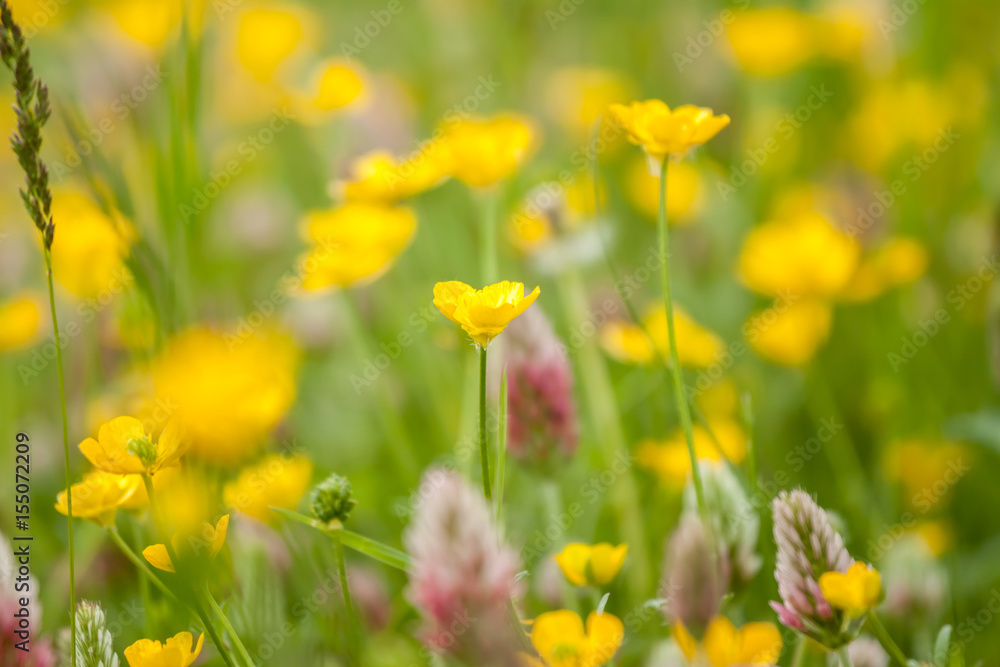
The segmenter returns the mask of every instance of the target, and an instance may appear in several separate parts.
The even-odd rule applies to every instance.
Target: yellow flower
[[[668,334],[664,305],[656,305],[651,308],[643,318],[645,329],[634,324],[620,321],[611,321],[601,329],[601,342],[606,352],[614,358],[624,363],[648,364],[657,359],[657,351],[661,359],[669,359]],[[690,318],[683,309],[674,306],[674,326],[680,364],[685,367],[705,368],[713,364],[724,349],[724,344],[719,337]],[[656,348],[650,345],[651,338]]]
[[[417,222],[412,209],[373,202],[350,202],[335,209],[310,212],[303,224],[305,235],[317,245],[301,259],[302,288],[308,292],[334,287],[346,288],[369,284],[388,271],[413,238]]]
[[[837,294],[848,284],[856,269],[860,253],[858,244],[833,226],[827,219],[817,213],[807,213],[785,220],[768,222],[753,229],[744,240],[739,259],[739,273],[742,280],[750,289],[766,295],[775,296],[791,293],[797,296],[831,296]]]
[[[416,159],[403,162],[398,161],[386,151],[373,151],[353,161],[350,179],[338,183],[334,186],[339,195],[350,201],[379,202],[390,202],[418,194],[439,184],[447,176],[442,171],[439,162],[432,153],[423,153]]]
[[[436,283],[434,290],[434,305],[447,317],[461,326],[478,345],[484,347],[488,345],[492,339],[501,334],[509,323],[524,312],[540,294],[540,288],[536,287],[530,294],[524,296],[524,284],[517,282],[504,281],[477,290],[466,284],[458,281]]]
[[[664,440],[645,439],[637,445],[636,461],[643,467],[654,473],[664,485],[674,488],[682,488],[690,475],[691,466],[686,441],[682,432],[678,430]],[[696,456],[701,462],[719,462],[724,458],[734,464],[742,462],[746,455],[746,437],[740,424],[731,418],[708,416],[708,423],[711,430],[711,434],[700,424],[693,425],[693,434]]]
[[[176,422],[169,422],[153,445],[152,435],[146,433],[141,421],[133,417],[124,416],[116,418],[101,426],[97,441],[89,437],[78,446],[82,454],[97,468],[106,472],[118,474],[154,474],[163,468],[176,465],[187,448]]]
[[[821,575],[818,582],[823,595],[833,608],[844,610],[849,618],[857,618],[878,604],[881,594],[881,580],[879,572],[866,563],[854,562],[846,573],[830,571]]]
[[[621,645],[624,637],[624,627],[619,618],[607,613],[600,614],[593,612],[588,616],[585,627],[582,618],[568,609],[542,613],[534,622],[531,633],[531,642],[545,664],[551,667],[600,667],[611,660]]]
[[[302,16],[299,12],[288,9],[269,9],[262,8],[246,11],[240,16],[237,32],[237,59],[258,81],[267,82],[272,80],[278,68],[296,49],[304,37],[307,17]]]
[[[591,585],[598,586],[606,584],[613,580],[622,566],[626,557],[628,545],[624,544],[616,546],[606,543],[591,545],[580,543],[571,543],[566,545],[562,551],[555,556],[555,560],[566,577],[572,584],[578,586]]]
[[[821,34],[817,34],[814,20],[807,15],[790,8],[774,7],[737,12],[728,28],[729,43],[737,61],[742,68],[752,74],[766,76],[778,76],[797,69],[814,55]]]
[[[704,191],[701,177],[697,168],[685,162],[672,164],[668,171],[666,211],[668,223],[672,225],[687,225],[696,218],[703,207]],[[636,208],[650,219],[656,220],[658,216],[660,187],[659,178],[651,174],[647,162],[640,158],[630,163],[625,173],[625,192],[629,200]]]
[[[263,437],[283,419],[296,396],[295,374],[297,363],[297,353],[291,341],[284,336],[239,330],[223,335],[204,328],[197,328],[180,333],[168,342],[161,354],[151,365],[157,397],[165,405],[174,406],[175,414],[191,444],[191,453],[207,461],[220,465],[233,465],[252,456],[262,443]]]
[[[208,560],[213,560],[221,550],[225,542],[230,518],[228,514],[221,517],[214,527],[208,523],[203,523],[199,534],[195,534],[185,531],[178,531],[173,535],[171,540],[174,552],[180,557],[182,562],[187,558],[201,558],[207,548],[208,554]],[[165,544],[153,544],[142,551],[143,555],[148,562],[159,570],[170,572],[175,572],[174,565]]]
[[[327,112],[342,108],[362,98],[365,89],[365,85],[362,74],[358,67],[345,60],[337,59],[332,59],[320,64],[318,68],[314,88],[316,92],[311,102],[315,109],[321,112]]]
[[[86,474],[81,482],[73,485],[69,492],[72,496],[74,517],[86,519],[100,526],[106,527],[114,525],[117,508],[122,507],[143,483],[137,476],[114,474],[95,470]],[[58,494],[55,507],[60,513],[68,516],[67,490],[64,490]]]
[[[183,3],[179,0],[117,0],[111,4],[109,11],[121,30],[131,38],[149,47],[158,48],[163,46],[180,22],[183,10]]]
[[[967,447],[959,443],[913,440],[894,441],[887,447],[883,465],[887,477],[902,484],[904,489],[903,497],[911,507],[925,511],[929,489],[940,489],[945,486],[943,493],[934,493],[933,498],[936,503],[945,503],[949,498],[952,484],[942,485],[942,480],[954,478],[956,461],[959,465],[969,459],[972,453]]]
[[[814,299],[804,299],[787,304],[775,304],[769,309],[753,314],[744,325],[743,329],[750,347],[763,357],[775,363],[787,366],[800,366],[812,359],[818,349],[826,340],[829,334],[832,318],[832,309],[828,303]]]
[[[632,97],[633,83],[624,75],[613,70],[597,68],[566,67],[555,71],[548,80],[546,87],[545,102],[549,115],[569,132],[579,138],[589,136],[598,117],[605,113],[610,104],[625,102]]]
[[[854,302],[870,301],[891,288],[914,282],[925,272],[928,262],[928,253],[920,243],[912,239],[900,237],[892,237],[872,252],[865,255],[861,260],[850,281],[838,296],[844,300]]]
[[[52,215],[57,225],[52,250],[55,278],[72,293],[83,298],[107,298],[121,291],[133,280],[124,265],[129,245],[125,224],[108,216],[85,196],[70,192],[58,193],[53,196]]]
[[[28,346],[38,337],[40,316],[40,309],[37,301],[34,297],[27,294],[21,294],[10,299],[0,305],[0,352],[12,351]]]
[[[610,110],[627,131],[630,142],[643,147],[647,154],[659,162],[667,155],[683,155],[691,148],[705,143],[730,123],[728,115],[715,116],[711,109],[689,105],[684,105],[671,110],[663,101],[655,100],[632,102],[629,106],[618,104],[611,105]]]
[[[509,114],[502,114],[486,119],[475,118],[456,121],[442,131],[439,145],[441,164],[449,174],[467,185],[475,187],[487,187],[513,174],[529,154],[536,140],[536,131],[529,120]]]
[[[192,633],[182,632],[163,642],[146,639],[141,639],[125,649],[124,654],[129,667],[187,667],[193,663],[201,652],[204,640],[204,634],[200,635],[195,646]]]
[[[236,479],[226,484],[223,494],[225,504],[230,508],[264,522],[270,522],[275,516],[270,507],[294,509],[309,486],[313,468],[312,462],[307,457],[299,456],[288,458],[274,453],[263,458],[260,462],[243,470]]]
[[[701,647],[711,667],[748,667],[754,665],[775,665],[781,653],[783,643],[779,630],[772,623],[752,622],[737,629],[727,617],[717,616],[712,619],[703,636]],[[674,626],[674,638],[685,657],[693,663],[698,656],[698,644],[683,625],[679,623]]]

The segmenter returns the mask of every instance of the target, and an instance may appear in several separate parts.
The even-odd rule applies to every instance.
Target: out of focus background
[[[985,0],[758,3],[561,0],[359,0],[336,2],[20,0],[12,3],[54,104],[43,147],[54,193],[56,302],[63,340],[53,340],[40,241],[17,195],[23,177],[12,152],[0,152],[0,457],[0,532],[14,535],[14,434],[30,435],[32,570],[40,585],[38,638],[54,641],[68,622],[66,519],[52,507],[64,480],[54,345],[64,352],[74,478],[89,468],[75,446],[113,417],[133,414],[153,428],[182,413],[197,438],[190,459],[163,487],[173,512],[200,518],[236,508],[227,554],[239,587],[230,604],[237,628],[266,665],[265,638],[293,622],[277,653],[285,664],[335,664],[334,602],[308,602],[332,562],[322,538],[283,523],[267,506],[305,507],[307,489],[333,471],[350,478],[358,502],[351,528],[396,547],[409,521],[421,470],[433,462],[453,465],[477,479],[475,357],[466,337],[431,305],[434,283],[454,279],[482,287],[481,236],[495,223],[500,277],[542,287],[532,320],[497,343],[516,359],[518,338],[556,337],[571,373],[566,420],[533,430],[541,416],[520,405],[525,432],[510,434],[504,533],[530,572],[524,614],[538,615],[563,593],[551,556],[570,541],[629,543],[629,558],[606,607],[627,621],[621,665],[654,664],[655,647],[669,635],[659,614],[625,617],[657,594],[666,539],[676,526],[689,467],[666,373],[633,325],[615,283],[653,324],[660,295],[655,251],[658,184],[642,154],[610,120],[608,105],[652,98],[729,114],[732,125],[670,169],[667,207],[685,383],[697,409],[699,455],[755,471],[763,566],[736,602],[746,620],[775,620],[766,602],[776,598],[768,503],[781,489],[804,488],[835,513],[853,557],[874,563],[884,576],[886,626],[911,655],[926,657],[940,624],[952,623],[971,663],[1000,659],[1000,402],[996,236],[1000,177],[997,91],[1000,5]],[[486,189],[451,178],[399,202],[416,226],[377,269],[313,268],[317,244],[309,230],[348,201],[361,157],[379,149],[417,168],[430,142],[466,119],[514,114],[532,135],[513,175]],[[148,590],[98,526],[77,522],[78,595],[100,601],[116,624],[115,647],[179,631],[169,604]],[[402,575],[348,554],[372,630],[367,665],[425,664]],[[343,212],[355,233],[379,229],[399,208]],[[253,479],[278,464],[282,484],[260,491]],[[16,124],[8,103],[0,116],[4,135]],[[138,542],[129,515],[121,513],[120,531]],[[573,506],[581,510],[565,522],[550,519]],[[6,72],[0,99],[14,102]],[[242,488],[258,505],[234,501]]]

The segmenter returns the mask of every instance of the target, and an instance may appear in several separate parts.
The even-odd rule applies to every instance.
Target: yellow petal
[[[593,547],[590,557],[589,569],[594,582],[598,584],[606,584],[613,579],[621,568],[627,555],[628,545],[624,544],[616,546],[601,542]]]
[[[781,653],[783,643],[781,635],[777,627],[770,623],[755,622],[744,625],[740,631],[740,644],[737,658],[738,664],[753,665],[771,665],[776,664]]]
[[[577,586],[587,585],[585,572],[591,553],[591,546],[580,543],[571,543],[566,545],[562,551],[554,558],[569,582]]]
[[[459,281],[438,282],[434,288],[434,305],[438,308],[440,312],[453,321],[460,324],[462,323],[455,319],[454,314],[459,302],[464,295],[470,291],[474,291],[472,287]]]
[[[738,632],[728,618],[721,616],[716,616],[710,623],[703,637],[703,647],[713,667],[729,667],[737,661],[739,646],[738,642],[739,638]]]
[[[157,569],[169,572],[175,572],[175,569],[165,545],[163,544],[154,544],[144,549],[142,553],[146,560]]]
[[[585,660],[580,663],[585,667],[598,667],[605,664],[612,659],[620,647],[624,638],[624,627],[620,619],[608,613],[599,614],[593,611],[588,617],[586,625],[587,635],[587,651]]]
[[[683,624],[678,621],[673,627],[673,637],[679,648],[688,661],[693,661],[697,652],[697,642]]]
[[[543,659],[550,663],[554,663],[553,658],[557,655],[565,657],[575,655],[582,658],[586,650],[586,634],[583,621],[578,614],[568,610],[559,610],[545,613],[537,618],[532,628],[531,635],[531,641],[536,650]]]

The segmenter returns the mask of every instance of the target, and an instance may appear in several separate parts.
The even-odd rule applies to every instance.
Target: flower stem
[[[496,242],[497,230],[498,207],[500,198],[498,191],[481,194],[478,199],[482,213],[483,223],[481,242],[481,259],[482,273],[484,285],[494,284],[498,278],[498,263]]]
[[[201,595],[204,601],[214,614],[224,629],[228,634],[241,658],[248,667],[254,667],[255,663],[240,639],[228,618],[209,591],[207,583],[205,583],[202,588]]]
[[[691,462],[693,479],[699,510],[703,518],[707,516],[707,509],[699,466],[694,444],[691,417],[683,386],[682,373],[677,349],[673,311],[673,304],[668,263],[668,239],[666,205],[667,181],[669,162],[669,153],[663,157],[660,178],[660,191],[658,224],[661,284],[666,315],[671,368],[674,384],[675,399]]]
[[[108,530],[109,535],[125,556],[155,585],[167,596],[173,600],[177,600],[176,596],[135,552],[125,541],[115,527],[110,527]]]
[[[348,642],[351,647],[351,652],[358,656],[361,641],[359,624],[356,612],[350,592],[347,578],[344,551],[339,531],[333,531],[331,535],[334,542],[334,550],[340,582],[349,629],[349,638]]]
[[[797,637],[794,651],[790,667],[801,667],[806,651],[806,647],[807,643],[805,635],[798,634]]]
[[[63,449],[66,484],[69,573],[70,601],[70,618],[72,661],[73,666],[77,665],[76,653],[77,639],[75,589],[75,547],[73,531],[73,502],[71,489],[72,483],[68,437],[68,423],[63,361],[62,356],[62,347],[56,312],[53,283],[51,249],[46,247],[44,253],[49,298],[56,353],[56,360],[60,399],[63,441]]]
[[[842,667],[853,667],[852,661],[849,655],[848,646],[844,645],[839,648],[836,652],[839,658]]]
[[[491,501],[492,497],[490,480],[486,418],[486,390],[487,368],[487,346],[483,344],[480,348],[480,372],[479,395],[479,438],[481,459],[482,479],[484,494],[487,501]]]
[[[904,653],[894,641],[881,623],[873,609],[869,611],[867,618],[868,623],[879,642],[886,651],[892,658],[896,662],[902,667],[907,666],[907,659]]]
[[[201,601],[196,599],[192,607],[202,621],[213,643],[216,647],[220,655],[228,667],[237,667],[233,658],[229,653],[217,630],[202,605]],[[252,661],[247,667],[254,667]]]

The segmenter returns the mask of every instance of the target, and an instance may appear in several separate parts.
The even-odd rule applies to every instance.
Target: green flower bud
[[[148,438],[133,438],[128,441],[126,451],[136,456],[141,460],[144,465],[148,467],[153,465],[156,461],[157,457],[157,449]]]
[[[348,479],[336,474],[332,474],[313,490],[311,509],[315,518],[325,523],[337,520],[342,522],[346,521],[356,502],[352,496],[352,487]]]

